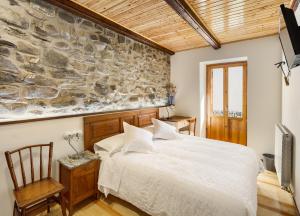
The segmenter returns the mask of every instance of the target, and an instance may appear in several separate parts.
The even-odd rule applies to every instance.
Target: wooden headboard
[[[159,117],[159,108],[145,108],[143,109],[133,110],[108,113],[97,115],[92,116],[84,117],[84,149],[87,150],[94,151],[94,143],[106,138],[123,132],[123,121],[135,126],[140,127],[144,127],[152,124],[151,119]]]

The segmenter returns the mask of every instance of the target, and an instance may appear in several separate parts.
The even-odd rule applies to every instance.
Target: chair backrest
[[[24,188],[27,185],[26,178],[23,161],[22,156],[22,152],[29,151],[30,158],[31,178],[31,182],[27,182],[32,184],[35,180],[34,168],[33,157],[33,153],[32,149],[39,148],[39,169],[40,173],[39,177],[40,180],[43,179],[43,148],[49,148],[48,168],[47,177],[48,178],[52,177],[51,176],[52,161],[53,147],[53,142],[48,143],[50,144],[42,144],[26,146],[12,151],[6,151],[5,154],[6,159],[7,163],[14,186],[15,190],[19,190],[19,189],[22,185],[19,186],[16,176],[16,175],[12,158],[13,153],[14,154],[18,154],[20,165],[22,180]]]

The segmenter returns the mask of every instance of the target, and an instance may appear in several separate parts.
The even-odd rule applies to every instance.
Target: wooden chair
[[[5,154],[6,159],[10,173],[14,186],[14,193],[15,197],[14,210],[13,215],[19,215],[23,216],[31,214],[35,214],[47,209],[48,213],[50,212],[50,208],[53,203],[56,202],[61,204],[63,216],[66,216],[66,212],[65,203],[61,195],[64,188],[64,186],[58,182],[51,178],[52,157],[53,151],[53,142],[46,144],[33,145],[24,147],[11,151],[6,151]],[[31,178],[31,182],[27,183],[26,178],[23,160],[22,157],[25,155],[21,153],[26,151],[29,153],[30,157]],[[16,153],[19,160],[21,172],[22,182],[19,186],[17,179],[13,162],[12,157]],[[35,180],[34,164],[33,157],[33,149],[39,150],[39,180]],[[43,149],[49,148],[48,168],[46,177],[44,177],[43,172],[43,161],[45,161],[45,158],[43,158]],[[59,196],[57,197],[57,193]]]

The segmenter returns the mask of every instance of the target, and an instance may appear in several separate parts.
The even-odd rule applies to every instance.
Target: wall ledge
[[[115,110],[105,111],[99,112],[81,113],[65,115],[53,116],[37,118],[20,119],[16,119],[8,120],[3,119],[3,121],[0,120],[0,126],[10,125],[12,124],[29,123],[33,122],[44,121],[60,119],[69,118],[80,117],[96,115],[110,113],[115,113],[119,112],[128,111],[139,109],[146,109],[157,108],[166,107],[166,105],[161,105],[163,106],[157,106],[141,107],[129,109]]]

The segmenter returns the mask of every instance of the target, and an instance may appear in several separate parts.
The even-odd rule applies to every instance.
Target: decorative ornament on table
[[[167,90],[168,104],[167,104],[168,106],[175,105],[174,103],[174,99],[176,94],[176,87],[173,83],[169,82],[171,83],[167,84],[166,88]]]
[[[170,114],[169,109],[170,107],[171,111],[173,111],[175,107],[174,99],[176,94],[176,87],[173,83],[169,82],[171,83],[168,83],[166,87],[167,91],[168,102],[166,108],[167,114],[167,118],[165,119],[170,119]]]
[[[70,155],[68,156],[70,160],[79,160],[83,158],[84,156],[84,154],[79,152],[75,147],[72,142],[73,141],[75,141],[77,144],[79,141],[81,136],[80,132],[73,132],[75,133],[70,132],[66,132],[63,136],[64,140],[66,140],[69,145],[76,153],[77,154]]]

